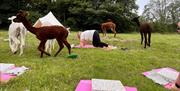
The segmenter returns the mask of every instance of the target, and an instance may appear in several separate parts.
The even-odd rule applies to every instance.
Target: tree
[[[14,15],[15,15],[18,10],[23,8],[24,10],[26,6],[25,0],[1,0],[0,7],[0,27],[7,27],[8,23],[8,17],[10,17]]]
[[[47,14],[50,11],[52,11],[59,21],[65,25],[67,25],[71,27],[71,28],[75,28],[79,30],[91,29],[95,29],[100,30],[100,24],[107,21],[107,19],[111,19],[112,20],[116,23],[117,27],[117,32],[123,32],[129,30],[130,21],[128,19],[135,15],[136,15],[133,11],[137,10],[137,5],[135,4],[135,0],[18,0],[18,2],[15,1],[17,0],[3,0],[2,5],[7,6],[6,4],[10,4],[9,2],[13,3],[10,5],[15,5],[15,7],[9,6],[8,5],[8,9],[0,8],[3,11],[7,13],[2,16],[6,19],[10,16],[5,15],[10,13],[6,11],[11,10],[12,10],[12,14],[10,15],[15,15],[19,9],[23,9],[29,11],[30,13],[29,19],[33,21],[31,22],[34,22],[40,17]],[[4,20],[1,19],[2,21],[7,22],[7,20]],[[0,14],[4,14],[2,13],[0,13]]]
[[[67,18],[67,19],[73,21],[69,23],[76,22],[76,24],[75,26],[80,28],[84,30],[85,29],[95,28],[96,29],[101,30],[100,28],[100,24],[104,22],[108,19],[112,19],[116,24],[117,26],[117,30],[118,32],[122,32],[128,29],[128,23],[129,25],[127,18],[128,18],[135,14],[133,13],[132,12],[134,8],[136,10],[137,8],[134,0],[127,0],[126,3],[130,3],[126,6],[126,10],[123,9],[125,8],[123,5],[125,0],[89,0],[77,0],[73,2],[72,3],[73,7],[72,8],[70,4],[70,9],[69,7],[68,11],[71,16],[70,19]],[[74,19],[71,18],[74,17]],[[98,3],[95,3],[96,2]],[[124,12],[125,11],[127,12]]]
[[[177,22],[178,18],[180,15],[180,6],[179,8],[180,4],[180,1],[178,0],[150,0],[150,3],[149,4],[145,6],[145,11],[144,9],[143,16],[147,19],[145,20],[156,21],[166,24],[169,23],[172,23]]]
[[[179,13],[180,9],[180,1],[178,0],[150,0],[150,3],[145,6],[145,9],[143,13],[143,18],[146,20],[144,21],[155,22],[153,23],[154,29],[156,32],[160,32],[175,31],[176,29],[176,24],[179,20],[180,12]]]

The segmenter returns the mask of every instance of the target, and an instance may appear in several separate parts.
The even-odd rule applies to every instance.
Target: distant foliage
[[[41,17],[42,17],[44,16],[40,13],[36,11],[29,11],[30,15],[29,13],[28,20],[33,24]]]
[[[145,6],[145,9],[143,13],[143,18],[145,21],[154,22],[153,24],[154,28],[154,31],[157,32],[172,32],[176,31],[176,25],[179,20],[180,22],[180,17],[179,19],[180,13],[180,1],[178,0],[150,0],[149,4]]]
[[[7,27],[9,25],[10,21],[8,21],[8,17],[10,17],[16,14],[14,13],[16,12],[20,9],[23,8],[21,9],[25,9],[26,3],[25,5],[25,0],[1,0],[0,3],[0,28],[5,27]]]
[[[131,11],[135,11],[139,8],[138,7],[135,3],[136,0],[56,0],[56,2],[52,2],[51,0],[18,0],[18,2],[15,0],[3,0],[2,5],[7,6],[6,4],[15,5],[16,9],[12,6],[8,6],[10,7],[7,9],[0,8],[3,11],[7,13],[3,15],[1,15],[0,21],[7,24],[10,23],[6,20],[10,15],[7,16],[7,14],[15,15],[19,9],[21,9],[26,10],[30,12],[30,16],[28,17],[31,21],[33,23],[39,18],[43,16],[49,12],[50,11],[54,12],[53,13],[61,23],[66,26],[70,26],[73,31],[73,29],[77,30],[94,29],[98,29],[101,33],[100,24],[104,22],[105,22],[109,19],[111,19],[117,26],[116,31],[119,32],[129,32],[133,31],[133,27],[135,27],[131,25],[130,17],[131,18],[136,15],[136,13]],[[10,13],[7,11],[11,10],[12,12]]]

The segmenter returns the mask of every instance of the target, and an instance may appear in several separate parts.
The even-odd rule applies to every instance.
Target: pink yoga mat
[[[125,86],[126,91],[138,91],[136,87],[131,87]]]
[[[81,80],[76,88],[76,90],[74,91],[92,91],[92,81],[90,80]]]
[[[171,82],[169,83],[163,86],[165,87],[163,88],[170,89],[173,84],[173,82]],[[145,76],[148,76],[149,75],[149,71],[141,73]],[[158,72],[162,69],[164,68],[159,68],[157,69],[153,69],[157,72]],[[175,69],[167,67],[168,69],[173,71],[177,72]]]
[[[86,45],[82,47],[79,46],[81,45],[76,45],[78,46],[74,46],[74,48],[96,48],[92,45]]]
[[[173,83],[169,83],[165,85],[164,84],[164,88],[169,89],[172,87]]]
[[[145,76],[149,75],[149,71],[147,71],[145,72],[141,73]],[[153,69],[157,72],[158,72],[162,69],[164,68],[159,68],[157,69]],[[168,69],[173,71],[178,72],[176,70],[171,68],[167,67]]]
[[[149,71],[141,73],[145,76],[148,76],[149,75]],[[153,69],[157,72],[158,72],[163,68],[158,68],[160,69]]]
[[[0,81],[3,81],[1,82],[6,81],[7,81],[11,79],[12,78],[13,78],[17,77],[10,74],[1,73],[0,76]]]
[[[77,86],[75,91],[92,91],[92,81],[90,80],[81,80]],[[126,91],[138,91],[136,87],[131,87],[125,86]]]

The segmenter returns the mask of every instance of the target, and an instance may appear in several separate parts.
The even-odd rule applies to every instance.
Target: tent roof
[[[39,18],[33,26],[35,27],[48,26],[54,25],[63,26],[64,27],[56,18],[52,13],[51,10],[48,14],[41,18]]]

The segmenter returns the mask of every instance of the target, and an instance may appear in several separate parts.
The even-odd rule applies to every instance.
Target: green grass
[[[23,91],[27,89],[31,91],[74,91],[78,83],[82,79],[90,79],[94,78],[120,80],[124,85],[131,86],[136,86],[138,89],[138,91],[167,91],[163,87],[159,85],[154,83],[150,80],[144,77],[141,73],[155,68],[166,67],[171,67],[177,70],[180,70],[180,35],[178,34],[152,34],[152,46],[144,50],[143,45],[140,45],[140,36],[138,33],[126,34],[118,34],[116,38],[113,38],[113,34],[108,34],[106,38],[103,37],[101,33],[102,42],[103,41],[118,47],[118,50],[107,51],[99,48],[91,49],[72,49],[72,53],[76,53],[79,57],[76,59],[70,59],[66,58],[68,52],[66,46],[57,57],[52,57],[54,56],[49,57],[45,55],[43,58],[40,58],[40,53],[37,49],[39,42],[34,35],[29,33],[26,38],[26,47],[23,55],[21,56],[16,55],[12,54],[10,50],[7,42],[3,41],[4,38],[5,40],[8,36],[6,31],[0,31],[0,63],[13,63],[18,66],[22,66],[23,65],[30,68],[30,69],[22,75],[16,78],[11,80],[6,84],[0,85],[0,91]],[[68,39],[71,44],[77,44],[78,40],[74,37],[76,36],[75,32],[72,32]],[[57,44],[55,48],[52,52],[54,55],[58,48]],[[127,52],[120,49],[125,47],[129,49]]]

